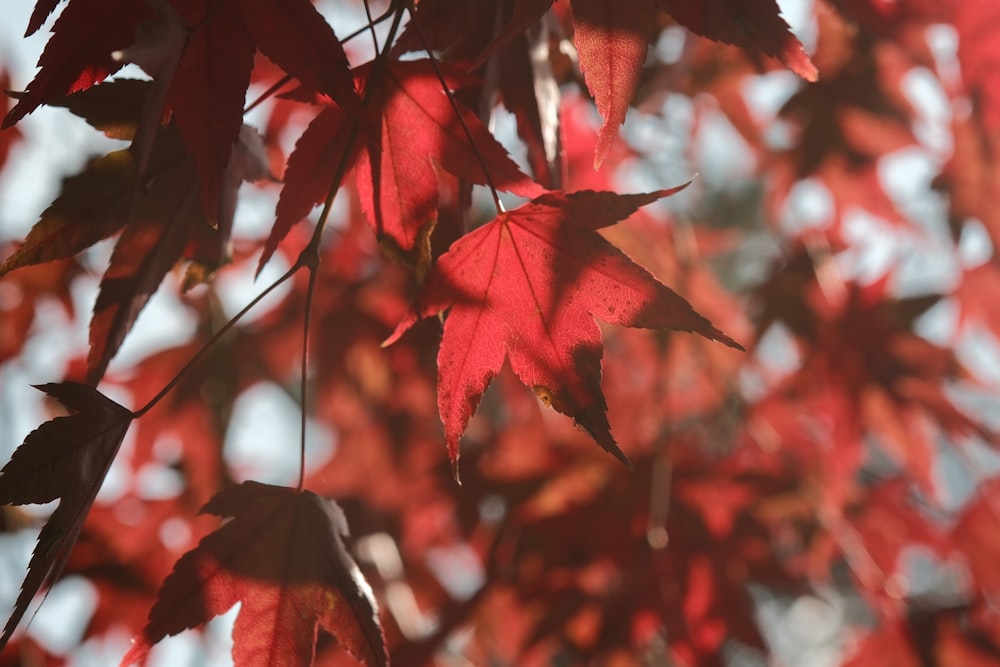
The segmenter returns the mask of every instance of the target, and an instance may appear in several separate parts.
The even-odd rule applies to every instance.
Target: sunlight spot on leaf
[[[960,65],[957,55],[959,40],[957,31],[954,26],[943,24],[935,24],[928,27],[926,31],[926,37],[927,43],[934,57],[936,68],[941,75],[943,81],[954,86],[961,80]]]
[[[480,518],[484,523],[491,524],[496,524],[500,522],[507,513],[507,508],[506,503],[501,495],[492,494],[485,497],[480,501],[478,509]]]
[[[786,611],[785,623],[788,633],[801,643],[808,643],[816,645],[824,643],[833,639],[844,619],[844,608],[836,600],[826,599],[810,595],[805,595],[798,598]]]
[[[798,370],[801,365],[801,356],[799,348],[789,329],[784,324],[777,322],[769,327],[758,342],[756,352],[761,368],[759,372],[750,365],[741,369],[741,390],[748,396],[760,396],[781,382],[781,380]]]
[[[960,362],[977,378],[994,386],[1000,385],[1000,343],[991,335],[979,327],[967,327],[956,350]],[[983,414],[984,421],[994,429],[1000,426],[1000,413],[994,410],[990,413]]]
[[[647,542],[653,549],[660,550],[666,547],[669,542],[669,534],[665,527],[661,526],[654,526],[647,531]]]
[[[760,123],[763,129],[763,137],[767,146],[775,150],[787,150],[794,146],[794,133],[792,124],[788,120],[778,116],[780,110],[785,104],[803,85],[802,80],[792,72],[785,70],[778,70],[757,76],[747,77],[741,87],[743,99],[752,117]]]
[[[915,599],[921,606],[940,608],[959,606],[967,602],[968,573],[960,560],[942,559],[926,546],[916,543],[904,547],[898,557],[900,572],[895,573],[886,583],[886,589],[893,597]]]
[[[770,121],[776,117],[779,111],[793,94],[797,92],[802,86],[801,79],[792,72],[785,70],[777,70],[757,76],[748,77],[742,87],[742,91],[744,99],[754,117],[762,121]]]
[[[932,181],[941,169],[940,161],[926,149],[913,146],[896,151],[881,158],[878,163],[878,177],[884,191],[899,211],[943,242],[947,241],[948,232],[941,223],[946,214],[944,198],[931,188]],[[948,250],[952,249],[948,241]]]

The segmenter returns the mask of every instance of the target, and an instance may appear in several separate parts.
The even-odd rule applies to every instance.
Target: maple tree
[[[827,650],[826,664],[1000,665],[998,466],[995,452],[1000,222],[992,205],[1000,189],[999,6],[980,0],[821,0],[799,3],[801,30],[792,31],[775,0],[451,0],[323,2],[280,0],[37,0],[25,32],[51,31],[32,79],[19,81],[0,69],[8,97],[0,144],[3,172],[21,168],[16,151],[32,141],[31,115],[46,106],[118,145],[65,176],[56,196],[24,236],[0,228],[0,368],[28,370],[53,315],[88,327],[87,349],[67,350],[57,377],[34,378],[50,418],[24,437],[0,473],[0,540],[33,526],[39,531],[25,574],[0,640],[0,665],[63,664],[69,657],[23,629],[35,603],[73,578],[94,592],[78,643],[134,638],[115,655],[123,664],[144,663],[180,632],[208,645],[206,623],[233,609],[232,660],[238,665],[607,664],[729,665],[769,659],[804,665],[809,650]],[[297,405],[299,436],[264,443],[281,466],[254,465],[232,444],[244,400],[262,387],[276,388]],[[176,318],[195,321],[192,332],[122,363],[158,292],[176,294]],[[255,297],[233,309],[226,286],[252,277]],[[99,490],[115,469],[122,488],[109,498]],[[90,285],[93,313],[80,312],[80,292]],[[4,397],[31,391],[4,380]],[[55,502],[41,518],[24,507]],[[309,424],[329,429],[329,448]]]

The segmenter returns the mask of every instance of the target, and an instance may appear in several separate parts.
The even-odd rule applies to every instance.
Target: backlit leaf
[[[0,504],[38,504],[59,500],[59,504],[42,529],[12,614],[0,638],[0,651],[5,646],[34,596],[44,586],[50,585],[59,575],[80,532],[83,523],[133,418],[133,413],[86,384],[65,382],[38,386],[40,390],[55,398],[73,413],[69,416],[59,417],[47,422],[29,434],[0,473]]]
[[[122,662],[123,666],[142,660],[153,645],[165,637],[202,624],[242,601],[233,632],[233,660],[240,666],[309,665],[313,662],[318,628],[335,636],[340,646],[370,667],[388,665],[384,639],[371,590],[342,542],[348,535],[346,520],[337,504],[309,492],[251,482],[222,490],[203,508],[203,512],[232,519],[200,542],[197,548],[183,556],[165,581],[142,634]]]
[[[642,206],[679,191],[682,187],[638,195],[619,195],[608,192],[549,193],[505,214],[459,240],[438,260],[411,311],[385,343],[392,343],[417,321],[449,309],[438,358],[438,403],[453,464],[457,464],[460,438],[481,397],[506,358],[522,383],[533,389],[543,402],[572,418],[592,435],[601,447],[624,462],[625,457],[610,434],[606,403],[600,388],[601,334],[594,318],[626,326],[694,332],[733,347],[740,347],[693,310],[691,305],[606,241],[596,230],[622,220]]]

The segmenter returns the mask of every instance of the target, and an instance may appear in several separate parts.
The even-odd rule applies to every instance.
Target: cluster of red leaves
[[[69,0],[55,19],[35,78],[11,98],[0,139],[0,165],[19,136],[14,124],[42,105],[61,108],[128,147],[94,159],[69,178],[22,243],[0,242],[0,364],[18,364],[35,332],[40,304],[53,300],[75,318],[71,288],[92,271],[80,254],[105,238],[114,244],[95,299],[87,353],[67,364],[64,382],[39,387],[68,410],[30,433],[0,473],[0,504],[60,503],[44,524],[2,639],[3,664],[59,664],[30,634],[15,633],[34,596],[68,574],[85,578],[98,594],[82,640],[123,632],[136,638],[122,664],[145,660],[155,644],[241,604],[233,631],[236,664],[420,665],[460,655],[474,664],[731,665],[742,650],[764,655],[780,642],[781,628],[761,621],[765,606],[791,600],[859,598],[870,612],[829,631],[845,664],[1000,664],[1000,618],[995,609],[999,486],[990,469],[988,419],[955,404],[964,384],[989,397],[997,388],[959,352],[1000,336],[992,295],[1000,292],[997,259],[962,263],[976,230],[1000,243],[993,202],[999,190],[1000,101],[995,94],[1000,11],[975,0],[817,0],[811,7],[816,46],[807,52],[772,0],[425,0],[350,6],[379,26],[345,37],[311,0]],[[271,443],[292,463],[304,457],[297,486],[249,480],[237,454],[225,448],[240,397],[264,384],[281,386],[335,436],[332,456],[307,464],[298,442]],[[857,220],[872,217],[910,244],[934,245],[955,267],[955,285],[907,297],[903,258],[870,272]],[[199,324],[192,338],[123,369],[108,366],[164,281]],[[227,320],[215,274],[244,275],[283,265],[281,300],[248,322]],[[937,164],[932,210],[915,212],[891,193],[885,172],[889,158],[915,151]],[[242,234],[236,213],[242,182],[274,203],[274,221],[264,239]],[[950,110],[949,147],[929,138],[913,79],[931,82]],[[665,138],[675,143],[679,178],[646,195],[616,192],[663,167]],[[752,166],[717,179],[704,148],[724,140]],[[933,342],[919,332],[940,303],[959,312],[950,343]],[[780,81],[789,92],[780,107],[762,113],[750,91],[764,81]],[[513,117],[524,165],[491,130],[501,105]],[[97,492],[113,464],[127,468],[125,491],[104,503]],[[245,124],[249,90],[265,90],[263,131]],[[173,493],[157,498],[141,482],[151,470],[179,480]],[[46,25],[59,0],[38,0],[27,33]],[[650,134],[618,136],[633,106]],[[659,201],[681,192],[698,204],[670,215]],[[304,326],[309,339],[307,394],[299,395]],[[802,190],[821,191],[830,205],[803,211]],[[958,41],[954,58],[933,49],[944,29]],[[127,409],[95,389],[102,382],[141,407]],[[27,519],[7,507],[0,528],[16,531]],[[109,78],[128,62],[150,78]],[[946,585],[912,564],[922,554]],[[680,185],[705,161],[706,177]]]

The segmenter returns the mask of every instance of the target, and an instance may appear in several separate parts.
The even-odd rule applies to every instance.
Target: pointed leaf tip
[[[47,421],[29,435],[0,472],[0,503],[17,505],[46,503],[58,499],[59,503],[42,528],[13,610],[0,637],[0,652],[5,647],[36,593],[53,582],[62,571],[102,483],[134,417],[133,413],[88,385],[72,382],[34,385],[39,390],[59,400],[72,414]]]
[[[608,408],[600,386],[602,346],[601,333],[595,318],[625,326],[693,332],[734,347],[740,346],[696,312],[691,305],[610,244],[597,230],[626,218],[642,206],[684,189],[689,183],[647,194],[625,195],[598,191],[549,192],[460,238],[435,264],[410,312],[385,343],[390,345],[417,320],[447,311],[438,359],[438,404],[453,464],[457,461],[459,441],[482,396],[506,358],[522,383],[534,389],[541,400],[585,428],[600,446],[628,466],[628,460],[612,438],[606,414]]]
[[[219,491],[203,508],[204,512],[232,519],[203,539],[195,549],[182,556],[162,586],[148,622],[122,664],[141,659],[151,647],[165,637],[202,624],[242,602],[233,631],[233,657],[236,664],[263,667],[275,664],[308,665],[314,654],[318,627],[334,636],[341,647],[369,667],[388,666],[388,652],[371,589],[342,541],[348,532],[343,513],[335,503],[310,492],[252,482]]]

